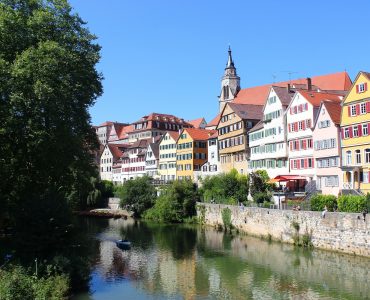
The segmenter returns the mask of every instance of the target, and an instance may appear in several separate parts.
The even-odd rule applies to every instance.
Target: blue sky
[[[97,67],[104,77],[104,93],[90,110],[93,124],[97,125],[107,120],[125,122],[132,122],[151,112],[174,114],[187,120],[203,117],[209,122],[217,113],[221,79],[227,59],[227,48],[231,45],[235,64],[243,88],[289,79],[288,72],[294,72],[291,78],[302,78],[347,70],[353,80],[359,70],[370,71],[370,52],[369,21],[370,1],[323,0],[319,1],[298,1],[282,0],[250,1],[188,0],[184,1],[164,0],[151,1],[101,0],[70,0],[71,7],[87,22],[87,26],[98,38],[98,42],[102,47],[102,59]]]

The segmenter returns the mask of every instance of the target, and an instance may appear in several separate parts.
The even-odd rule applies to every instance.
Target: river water
[[[91,271],[90,292],[76,295],[73,300],[100,299],[104,300],[125,299],[370,299],[370,259],[324,251],[297,249],[290,245],[265,241],[251,236],[225,234],[214,229],[185,225],[162,225],[131,220],[113,219],[80,218],[81,228],[90,236],[93,266]],[[121,250],[115,245],[114,240],[127,237],[132,243],[132,250]]]

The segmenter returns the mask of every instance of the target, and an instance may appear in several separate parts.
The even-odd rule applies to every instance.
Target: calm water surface
[[[370,299],[370,259],[322,251],[304,251],[285,244],[273,243],[242,235],[231,236],[210,228],[200,228],[195,226],[173,225],[166,226],[130,220],[82,218],[81,227],[92,239],[94,263],[91,272],[90,292],[74,296],[73,300],[98,299],[111,300],[118,299]],[[116,247],[114,241],[121,238],[127,238],[133,242],[132,250],[123,251]]]

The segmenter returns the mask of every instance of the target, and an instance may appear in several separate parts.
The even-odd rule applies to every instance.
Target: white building
[[[207,154],[208,159],[206,163],[202,165],[201,170],[200,172],[196,172],[193,176],[197,177],[201,176],[203,178],[207,176],[212,176],[221,173],[218,149],[218,142],[217,140],[218,134],[217,130],[215,133],[208,138],[208,156]]]
[[[289,160],[290,174],[303,176],[309,182],[313,180],[315,176],[315,163],[313,155],[314,150],[312,136],[312,130],[313,122],[317,115],[322,100],[330,100],[340,102],[343,97],[337,94],[321,92],[310,90],[302,90],[296,92],[287,110],[287,129],[288,127],[287,139],[289,146]]]
[[[128,147],[124,153],[122,157],[122,161],[121,176],[123,182],[132,179],[146,175],[145,162],[145,155],[147,150],[148,144],[148,140],[139,140]]]
[[[274,86],[271,87],[263,109],[263,120],[254,126],[249,133],[249,140],[251,151],[249,163],[249,171],[254,171],[258,169],[263,169],[267,171],[270,178],[274,178],[278,175],[289,174],[289,169],[287,161],[288,155],[286,140],[286,110],[294,94],[294,89],[293,91],[288,84],[287,88]]]
[[[177,132],[173,132],[169,131],[164,134],[159,142],[159,168],[158,172],[161,180],[166,181],[174,181],[176,178],[176,145],[179,135]]]
[[[154,179],[159,179],[160,177],[158,171],[159,151],[159,144],[158,142],[156,143],[151,143],[148,145],[145,157],[145,166],[146,174],[150,177]]]
[[[107,144],[108,145],[105,145],[104,149],[100,158],[100,176],[101,180],[106,180],[113,181],[113,166],[119,162],[123,155],[124,146],[123,148],[123,146]]]
[[[114,131],[120,127],[128,126],[126,125],[128,124],[123,123],[107,121],[97,126],[95,126],[96,133],[100,143],[105,146],[108,143],[110,135],[113,127]]]

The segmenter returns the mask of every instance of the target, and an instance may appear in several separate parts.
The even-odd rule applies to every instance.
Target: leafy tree
[[[250,176],[251,183],[250,191],[253,198],[256,194],[261,193],[266,193],[272,190],[272,185],[268,183],[269,179],[270,179],[266,171],[264,170],[258,170],[256,171],[251,173]]]
[[[249,186],[249,177],[244,175],[239,174],[234,168],[229,173],[212,176],[205,177],[202,182],[202,186],[201,190],[203,197],[205,201],[209,201],[214,200],[220,203],[235,204],[238,202],[244,202],[248,200]]]
[[[0,117],[1,121],[0,128],[0,190],[2,205],[7,207],[15,224],[28,222],[28,218],[34,212],[33,205],[40,209],[44,198],[62,202],[67,200],[76,207],[87,198],[91,188],[90,177],[96,175],[91,155],[98,146],[96,136],[91,126],[88,109],[102,92],[101,80],[102,76],[96,71],[95,66],[99,60],[100,47],[94,42],[95,38],[85,27],[79,16],[71,12],[71,8],[66,0],[0,0]],[[20,220],[20,215],[28,217]],[[62,204],[56,204],[60,207],[67,207]]]
[[[148,210],[144,215],[145,218],[154,220],[162,222],[169,222],[176,223],[183,222],[185,218],[191,217],[195,215],[196,211],[195,207],[196,203],[200,199],[197,187],[192,181],[188,180],[184,180],[182,181],[175,181],[170,185],[163,190],[161,194],[156,201],[154,207]]]
[[[131,206],[132,211],[134,212],[136,216],[140,216],[146,210],[153,206],[156,198],[156,190],[151,183],[151,179],[147,176],[142,176],[144,177],[139,177],[132,180],[128,180],[121,186],[117,190],[117,194],[121,200],[120,201],[120,206],[124,207],[127,205]]]

